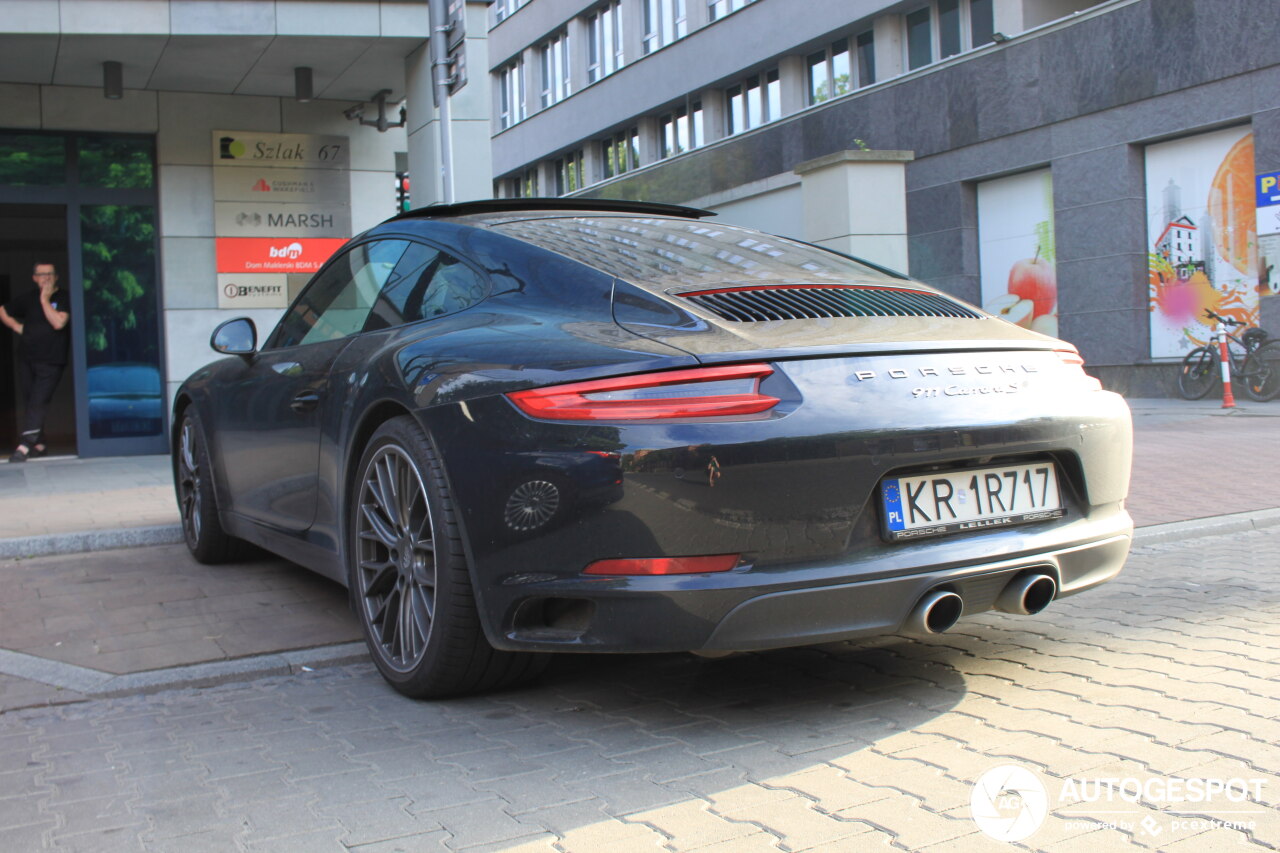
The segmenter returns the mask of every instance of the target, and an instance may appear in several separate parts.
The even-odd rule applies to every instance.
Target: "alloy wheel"
[[[378,450],[366,466],[361,479],[356,527],[357,593],[371,641],[387,665],[399,672],[409,672],[422,660],[427,648],[434,619],[437,579],[431,514],[419,469],[403,449],[393,443]]]
[[[197,445],[198,439],[195,426],[189,418],[182,423],[178,464],[178,476],[180,507],[184,530],[190,542],[198,544],[201,531],[201,473],[199,467]]]

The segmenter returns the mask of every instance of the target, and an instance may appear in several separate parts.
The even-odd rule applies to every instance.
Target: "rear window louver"
[[[738,287],[688,292],[677,294],[726,320],[739,322],[866,317],[938,317],[980,319],[982,315],[944,296],[926,291],[880,286],[850,285],[779,285],[773,286]]]

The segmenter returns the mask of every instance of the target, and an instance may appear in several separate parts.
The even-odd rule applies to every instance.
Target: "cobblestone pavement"
[[[17,711],[0,715],[0,833],[6,851],[410,851],[448,849],[533,851],[996,850],[1006,846],[980,833],[970,815],[974,780],[989,769],[1011,764],[1033,772],[1046,788],[1048,817],[1019,849],[1109,851],[1134,846],[1174,851],[1275,849],[1280,843],[1280,613],[1280,528],[1240,535],[1139,548],[1118,580],[1031,617],[983,614],[938,637],[823,646],[708,660],[679,655],[564,658],[533,688],[453,701],[415,703],[392,693],[368,664],[233,685]],[[1171,779],[1236,781],[1209,802],[1180,802],[1203,784]],[[1011,819],[1021,813],[1006,796],[997,813]],[[1034,790],[1023,801],[1035,817]]]

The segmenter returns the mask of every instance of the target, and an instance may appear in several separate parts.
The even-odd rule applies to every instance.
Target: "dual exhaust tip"
[[[1008,613],[1023,615],[1032,615],[1045,609],[1056,596],[1057,584],[1053,577],[1046,574],[1035,573],[1016,576],[1001,592],[995,601],[995,609]],[[943,589],[935,589],[926,594],[908,616],[905,628],[908,632],[932,634],[945,632],[957,622],[963,611],[963,600],[957,593]]]

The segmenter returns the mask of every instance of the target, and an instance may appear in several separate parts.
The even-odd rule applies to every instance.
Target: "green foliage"
[[[95,205],[81,207],[82,253],[85,323],[85,338],[90,364],[125,361],[159,362],[155,288],[155,209],[150,206]]]
[[[150,140],[105,137],[83,139],[79,153],[79,166],[81,185],[106,188],[151,188],[154,183],[153,153]]]
[[[3,133],[0,137],[0,185],[11,186],[53,186],[65,184],[66,170],[65,142],[62,137],[31,134],[19,134]]]

